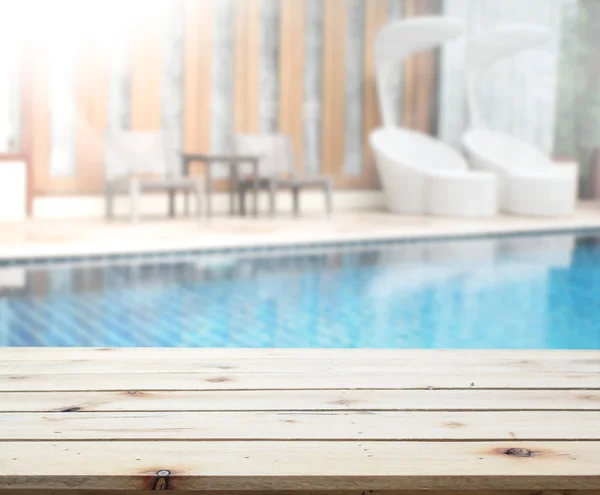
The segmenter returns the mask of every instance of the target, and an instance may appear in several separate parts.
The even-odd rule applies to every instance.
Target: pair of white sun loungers
[[[464,25],[460,20],[444,17],[420,17],[392,23],[381,29],[375,42],[375,55],[378,94],[383,126],[371,133],[370,138],[382,184],[390,210],[397,213],[438,215],[462,217],[488,217],[496,215],[498,211],[523,215],[556,216],[570,215],[575,209],[577,191],[577,166],[570,164],[555,165],[545,154],[527,143],[506,134],[486,129],[480,115],[477,99],[482,74],[497,60],[546,43],[550,37],[549,30],[538,26],[521,24],[507,25],[471,38],[467,44],[467,65],[466,80],[470,128],[462,137],[462,153],[450,146],[424,133],[399,127],[394,121],[391,103],[387,103],[386,85],[394,66],[417,52],[433,48],[464,33]]]

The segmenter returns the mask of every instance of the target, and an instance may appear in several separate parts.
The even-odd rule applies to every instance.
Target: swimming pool
[[[600,349],[600,233],[493,237],[457,240],[373,243],[342,246],[260,251],[176,254],[165,256],[25,264],[5,263],[0,267],[0,346],[201,347],[386,348]]]

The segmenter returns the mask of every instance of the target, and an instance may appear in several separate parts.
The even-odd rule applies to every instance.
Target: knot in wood
[[[519,457],[531,457],[533,454],[533,452],[529,450],[521,448],[512,448],[506,451],[506,455],[509,455]]]

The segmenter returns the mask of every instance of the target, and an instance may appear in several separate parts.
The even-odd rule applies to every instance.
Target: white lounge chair
[[[380,110],[384,127],[373,131],[370,136],[370,143],[373,150],[382,185],[390,211],[398,213],[421,214],[462,217],[493,217],[497,211],[496,179],[492,173],[471,173],[464,158],[454,149],[422,132],[400,128],[395,118],[393,91],[398,89],[389,84],[392,71],[408,57],[417,52],[435,47],[447,40],[457,37],[464,31],[464,24],[459,20],[445,17],[425,16],[395,22],[384,26],[377,35],[375,43],[375,54],[377,85]]]
[[[166,191],[169,196],[169,215],[175,216],[175,193],[182,190],[186,195],[186,211],[187,209],[187,194],[191,192],[196,195],[198,217],[201,213],[201,201],[204,188],[204,179],[197,177],[184,177],[181,171],[181,157],[169,134],[162,132],[120,131],[112,130],[107,132],[105,139],[105,184],[106,218],[113,218],[114,195],[129,194],[130,200],[130,217],[133,224],[139,220],[139,206],[141,193],[145,191]]]
[[[540,26],[526,24],[514,24],[500,27],[483,33],[471,39],[467,46],[467,96],[471,131],[467,131],[462,138],[463,148],[470,164],[476,170],[494,172],[498,178],[500,207],[503,211],[516,214],[544,216],[560,216],[572,214],[576,205],[578,171],[575,165],[556,165],[541,150],[521,140],[504,133],[486,129],[480,112],[477,98],[482,75],[498,59],[515,55],[519,52],[545,44],[550,38],[550,31]]]

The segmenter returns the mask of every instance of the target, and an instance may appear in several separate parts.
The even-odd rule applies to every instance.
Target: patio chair
[[[482,119],[477,97],[483,75],[490,66],[498,60],[547,43],[550,38],[550,31],[543,27],[527,24],[512,24],[481,33],[470,40],[467,47],[467,99],[470,122],[470,129],[461,137],[464,151],[472,168],[496,174],[499,185],[500,209],[508,213],[541,216],[561,216],[573,214],[576,205],[578,174],[577,166],[573,164],[557,165],[540,150],[526,142],[504,133],[487,129]]]
[[[373,151],[390,212],[419,215],[426,214],[442,216],[481,218],[494,216],[497,212],[497,187],[495,178],[492,173],[470,171],[464,158],[453,148],[423,133],[399,128],[389,127],[375,130],[368,136]]]
[[[187,194],[194,193],[197,199],[197,213],[200,218],[202,195],[204,184],[203,178],[190,178],[182,176],[180,169],[180,162],[178,150],[173,144],[168,133],[158,131],[154,132],[126,131],[108,131],[105,140],[105,183],[106,217],[113,218],[114,197],[118,194],[130,194],[130,216],[133,223],[139,220],[139,206],[141,193],[147,191],[166,191],[169,196],[169,216],[175,216],[175,194],[178,190]]]
[[[325,198],[325,208],[328,215],[332,213],[332,187],[331,178],[323,176],[296,177],[291,142],[288,136],[277,134],[264,135],[260,134],[236,134],[233,138],[234,153],[260,156],[258,171],[258,177],[252,177],[247,174],[239,178],[238,188],[241,214],[245,214],[245,196],[247,191],[253,188],[266,189],[269,194],[269,207],[270,215],[274,216],[276,212],[276,201],[278,190],[289,189],[292,193],[294,214],[298,216],[300,209],[300,192],[307,188],[318,188],[323,190]]]
[[[375,55],[378,99],[384,127],[372,131],[369,138],[389,210],[396,213],[425,214],[460,217],[490,217],[497,213],[497,189],[495,177],[490,173],[474,173],[469,171],[467,162],[458,152],[444,143],[422,132],[399,127],[394,110],[394,101],[391,92],[398,89],[389,84],[393,69],[403,63],[405,59],[417,52],[433,48],[445,41],[459,36],[464,30],[464,24],[458,19],[435,16],[424,16],[394,22],[385,26],[378,32],[375,42]]]

